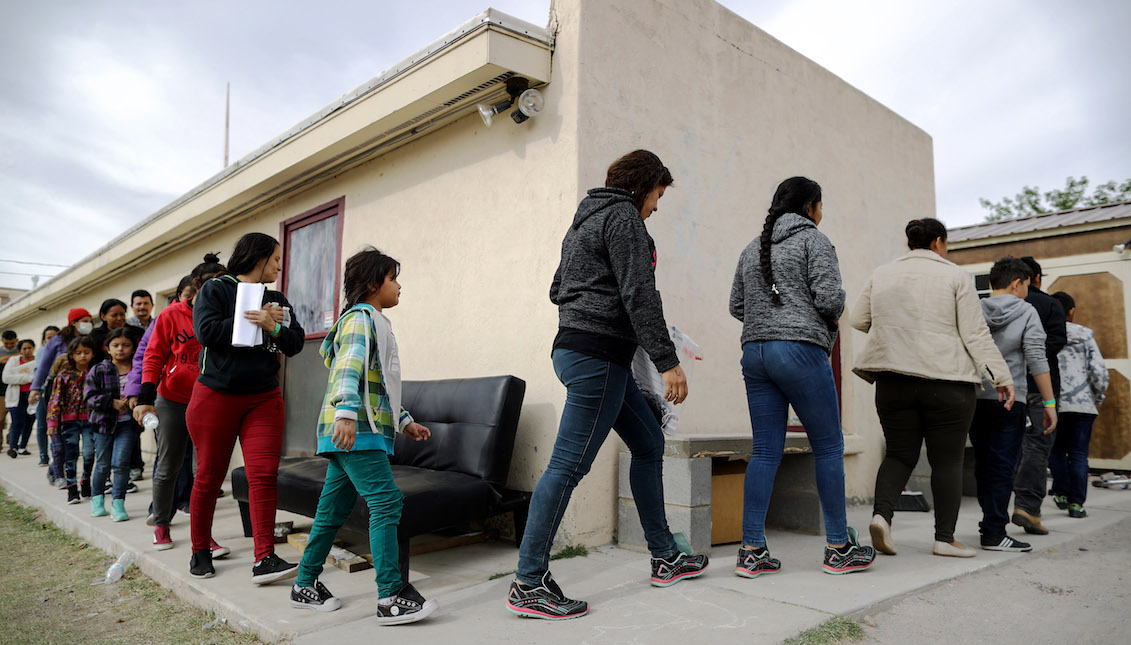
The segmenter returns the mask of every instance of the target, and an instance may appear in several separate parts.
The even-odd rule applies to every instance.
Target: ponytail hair
[[[929,249],[931,245],[936,239],[940,238],[945,242],[947,238],[947,229],[939,220],[932,218],[923,218],[909,221],[905,229],[908,247],[912,250],[921,249]]]
[[[367,246],[347,260],[344,267],[343,284],[345,303],[339,315],[343,315],[351,308],[367,298],[375,289],[380,289],[390,274],[394,277],[399,274],[400,266],[396,260],[384,254],[372,246]]]
[[[788,213],[794,213],[810,219],[810,213],[822,199],[821,189],[818,183],[805,177],[796,176],[779,183],[768,212],[760,239],[760,265],[764,282],[770,290],[771,301],[774,306],[782,306],[782,301],[773,276],[772,257],[773,230],[778,218]]]

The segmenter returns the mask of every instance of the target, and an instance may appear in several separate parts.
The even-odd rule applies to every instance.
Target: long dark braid
[[[782,306],[781,296],[773,276],[772,259],[773,229],[778,219],[789,212],[810,218],[810,209],[815,207],[822,199],[820,186],[815,181],[800,176],[787,179],[779,184],[768,212],[760,240],[760,267],[765,284],[770,291],[771,301],[774,306]]]

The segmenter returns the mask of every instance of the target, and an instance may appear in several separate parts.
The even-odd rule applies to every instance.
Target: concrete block
[[[663,482],[665,503],[687,506],[709,505],[711,492],[711,460],[707,458],[699,458],[689,459],[677,457],[664,457],[663,462]],[[631,463],[631,455],[627,452],[620,452],[618,458],[618,498],[633,499],[629,478]]]
[[[810,491],[774,489],[765,521],[767,527],[811,535],[824,535],[825,531],[819,497],[814,486]]]
[[[711,526],[710,505],[689,507],[667,504],[665,510],[670,530],[674,533],[682,532],[687,535],[693,551],[697,553],[707,553],[710,548]],[[619,547],[640,552],[648,552],[647,545],[635,503],[629,499],[619,499],[618,504],[618,532],[617,541]]]

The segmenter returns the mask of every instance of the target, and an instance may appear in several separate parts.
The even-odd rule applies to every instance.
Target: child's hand
[[[128,407],[128,399],[114,399],[112,404],[114,409],[118,411],[125,411]]]
[[[404,428],[403,433],[416,441],[421,441],[430,438],[430,429],[414,421]]]
[[[350,451],[355,444],[356,430],[356,422],[351,419],[339,419],[335,421],[332,437],[332,442],[339,450]]]
[[[50,438],[51,437],[55,436],[56,432],[56,427],[52,426],[48,426],[47,429],[47,434]]]

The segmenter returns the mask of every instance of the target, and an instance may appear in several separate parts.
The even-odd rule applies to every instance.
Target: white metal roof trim
[[[958,242],[1059,228],[1082,224],[1103,222],[1126,218],[1131,218],[1131,202],[1122,202],[1053,213],[1049,213],[1008,220],[973,225],[948,229],[948,242]]]

